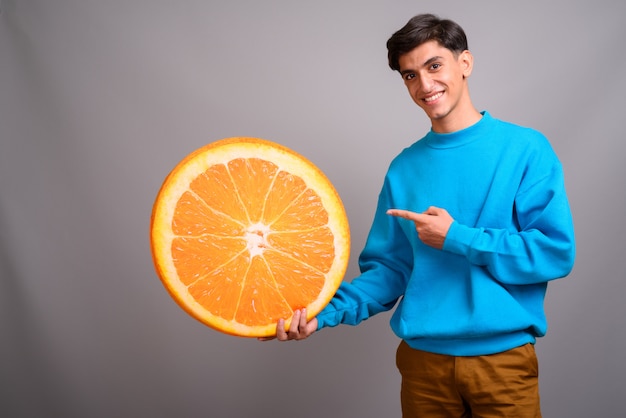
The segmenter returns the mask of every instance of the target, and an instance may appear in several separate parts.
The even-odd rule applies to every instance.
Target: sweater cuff
[[[318,323],[317,329],[318,331],[324,327],[333,326],[335,325],[329,324],[328,318],[331,313],[330,311],[334,308],[332,306],[330,303],[316,316]]]
[[[317,328],[316,331],[318,331],[325,327],[324,321],[318,316],[317,318],[318,322]]]
[[[444,243],[443,250],[460,255],[468,256],[471,245],[479,231],[478,229],[469,227],[461,224],[456,221],[454,221],[451,225],[446,236]]]

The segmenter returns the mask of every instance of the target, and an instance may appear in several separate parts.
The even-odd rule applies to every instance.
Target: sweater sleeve
[[[387,180],[380,194],[374,220],[367,239],[366,244],[359,258],[360,275],[349,283],[344,281],[331,301],[317,317],[318,321],[318,329],[342,324],[355,325],[378,313],[389,310],[393,307],[398,299],[403,293],[413,265],[411,246],[402,230],[386,212],[390,205],[389,190]]]
[[[514,209],[519,227],[515,230],[511,230],[483,227],[471,227],[455,222],[451,225],[444,243],[444,250],[466,256],[471,263],[485,267],[497,281],[507,284],[520,285],[545,282],[565,276],[573,269],[575,250],[573,223],[565,190],[562,171],[560,163],[555,163],[547,173],[537,181],[519,190],[515,198]]]

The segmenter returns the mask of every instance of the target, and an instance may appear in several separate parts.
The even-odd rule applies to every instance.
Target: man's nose
[[[427,74],[421,74],[419,75],[420,79],[420,84],[421,88],[424,93],[429,93],[433,90],[434,86],[434,83],[431,77]]]

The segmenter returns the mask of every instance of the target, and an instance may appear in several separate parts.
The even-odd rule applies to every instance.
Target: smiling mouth
[[[433,95],[425,98],[423,100],[427,103],[434,101],[438,99],[443,96],[444,93],[443,92],[439,92],[439,93]]]

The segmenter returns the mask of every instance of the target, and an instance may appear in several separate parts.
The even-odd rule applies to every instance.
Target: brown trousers
[[[403,418],[462,417],[512,417],[541,418],[538,384],[538,366],[534,346],[529,344],[498,354],[482,356],[460,357],[429,353],[413,349],[403,340],[397,350],[397,366],[402,376],[401,397]]]

